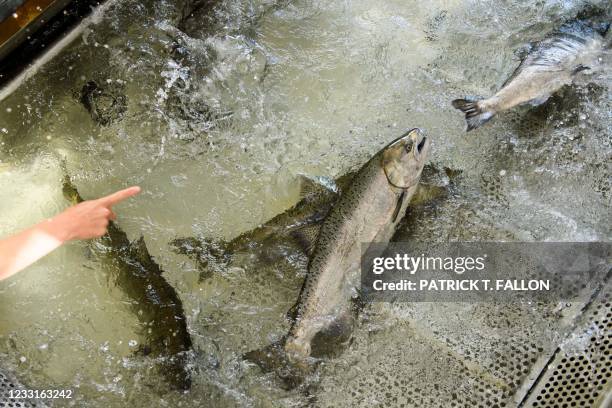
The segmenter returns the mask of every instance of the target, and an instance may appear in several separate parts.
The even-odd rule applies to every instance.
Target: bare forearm
[[[53,218],[42,222],[17,234],[0,241],[0,280],[4,279],[27,267],[68,241],[75,239],[87,239],[99,237],[106,233],[109,220],[115,219],[115,215],[111,209],[112,206],[139,193],[141,188],[135,186],[96,200],[85,201],[67,209]]]
[[[64,231],[56,217],[42,222],[21,232],[0,241],[0,280],[7,278],[32,264],[49,253],[56,249],[69,239],[67,231]]]
[[[96,200],[85,201],[67,209],[49,220],[45,221],[17,234],[0,241],[0,280],[5,279],[34,263],[66,242],[75,239],[87,239],[100,237],[105,234],[109,221],[115,219],[115,215],[111,209],[112,206],[130,197],[134,196],[140,192],[140,187],[130,187],[107,196]]]

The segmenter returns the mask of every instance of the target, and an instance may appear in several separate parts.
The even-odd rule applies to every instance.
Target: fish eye
[[[408,144],[407,142],[404,148],[407,153],[410,153],[414,145],[414,143],[410,141]]]

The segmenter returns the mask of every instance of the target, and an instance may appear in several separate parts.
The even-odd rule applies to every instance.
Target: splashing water
[[[408,406],[440,406],[438,398],[484,386],[500,401],[507,400],[525,375],[521,369],[496,364],[495,350],[530,361],[559,341],[561,330],[543,306],[485,308],[481,305],[389,305],[371,308],[362,315],[351,350],[323,367],[310,396],[280,389],[272,377],[243,362],[240,355],[271,342],[287,331],[284,314],[295,300],[304,275],[304,258],[288,252],[289,262],[255,271],[240,261],[206,283],[199,283],[197,265],[170,250],[168,242],[181,235],[229,239],[260,224],[297,201],[297,175],[337,177],[360,163],[407,128],[424,127],[433,140],[432,162],[462,172],[459,189],[440,205],[414,210],[399,234],[401,239],[447,240],[589,241],[610,239],[610,75],[608,67],[579,86],[566,87],[540,108],[522,107],[500,116],[481,130],[465,135],[462,115],[451,107],[450,100],[465,95],[488,95],[502,84],[518,63],[512,50],[544,34],[581,9],[581,1],[505,2],[456,1],[408,2],[362,1],[323,2],[313,1],[279,2],[264,0],[191,3],[118,1],[97,24],[0,105],[0,236],[55,214],[66,205],[61,195],[62,159],[84,197],[93,198],[135,183],[143,187],[141,197],[121,205],[119,223],[132,239],[142,234],[169,281],[181,295],[195,347],[193,386],[188,393],[155,393],[162,381],[151,362],[134,354],[139,324],[124,303],[123,294],[105,277],[112,266],[92,255],[85,242],[68,245],[12,280],[0,283],[0,361],[38,388],[73,388],[77,406],[299,406],[308,402],[324,406],[392,406],[398,394]],[[92,80],[112,98],[125,98],[128,108],[101,126],[81,103],[82,88]],[[508,327],[498,327],[486,317],[492,313],[507,317]],[[385,384],[390,397],[381,394],[378,384]],[[440,389],[432,389],[431,378],[439,379]],[[515,351],[504,337],[522,345]],[[385,375],[393,369],[403,380]],[[480,362],[473,356],[479,349],[484,355]],[[423,381],[404,382],[421,375]]]

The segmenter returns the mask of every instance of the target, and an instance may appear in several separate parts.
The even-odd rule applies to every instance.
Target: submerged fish
[[[161,358],[160,371],[174,389],[187,389],[191,386],[190,374],[187,368],[188,353],[192,346],[191,338],[186,326],[186,322],[182,303],[176,291],[165,279],[159,266],[150,255],[143,238],[133,242],[129,241],[126,234],[113,222],[109,222],[107,234],[100,239],[101,248],[96,248],[100,253],[110,255],[118,273],[110,278],[116,286],[129,298],[133,310],[143,327],[142,335],[145,340],[139,351],[144,355]],[[84,201],[67,176],[62,187],[65,198],[74,204]]]
[[[519,66],[496,94],[486,99],[467,98],[452,100],[452,106],[464,112],[467,124],[467,131],[477,128],[487,122],[496,114],[521,104],[528,103],[538,105],[544,102],[555,92],[565,85],[571,84],[578,73],[591,69],[598,63],[597,59],[604,47],[604,36],[609,27],[609,23],[601,24],[591,24],[585,21],[575,20],[565,24],[542,41],[533,44]]]

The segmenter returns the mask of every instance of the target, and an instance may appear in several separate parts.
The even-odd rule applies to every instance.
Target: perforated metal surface
[[[592,288],[585,288],[577,301],[570,303],[563,302],[457,303],[448,302],[377,304],[361,313],[354,341],[341,357],[325,363],[314,405],[321,408],[358,407],[438,408],[443,407],[487,408],[544,407],[612,407],[605,399],[610,393],[610,281],[607,287],[594,292]]]
[[[559,348],[521,406],[541,408],[598,407],[608,406],[612,398],[612,358],[610,354],[612,347],[611,341],[612,337],[612,284],[608,284],[585,310],[581,317],[576,330],[570,335],[565,343]]]
[[[554,353],[555,334],[560,326],[553,307],[484,303],[480,304],[438,303],[397,304],[390,307],[382,304],[372,319],[357,329],[369,332],[360,336],[364,341],[353,343],[350,350],[343,355],[344,361],[334,360],[332,364],[345,364],[343,373],[337,368],[321,376],[323,390],[317,390],[329,400],[340,393],[342,399],[327,403],[322,396],[315,406],[328,408],[357,407],[438,408],[442,407],[513,408],[517,405],[514,395],[524,382],[529,380],[531,368]],[[381,321],[390,322],[389,326],[380,327]]]
[[[11,398],[11,391],[27,389],[23,385],[18,382],[13,376],[6,371],[0,370],[0,408],[20,408],[43,407],[47,406],[46,404],[38,403],[24,399]]]

